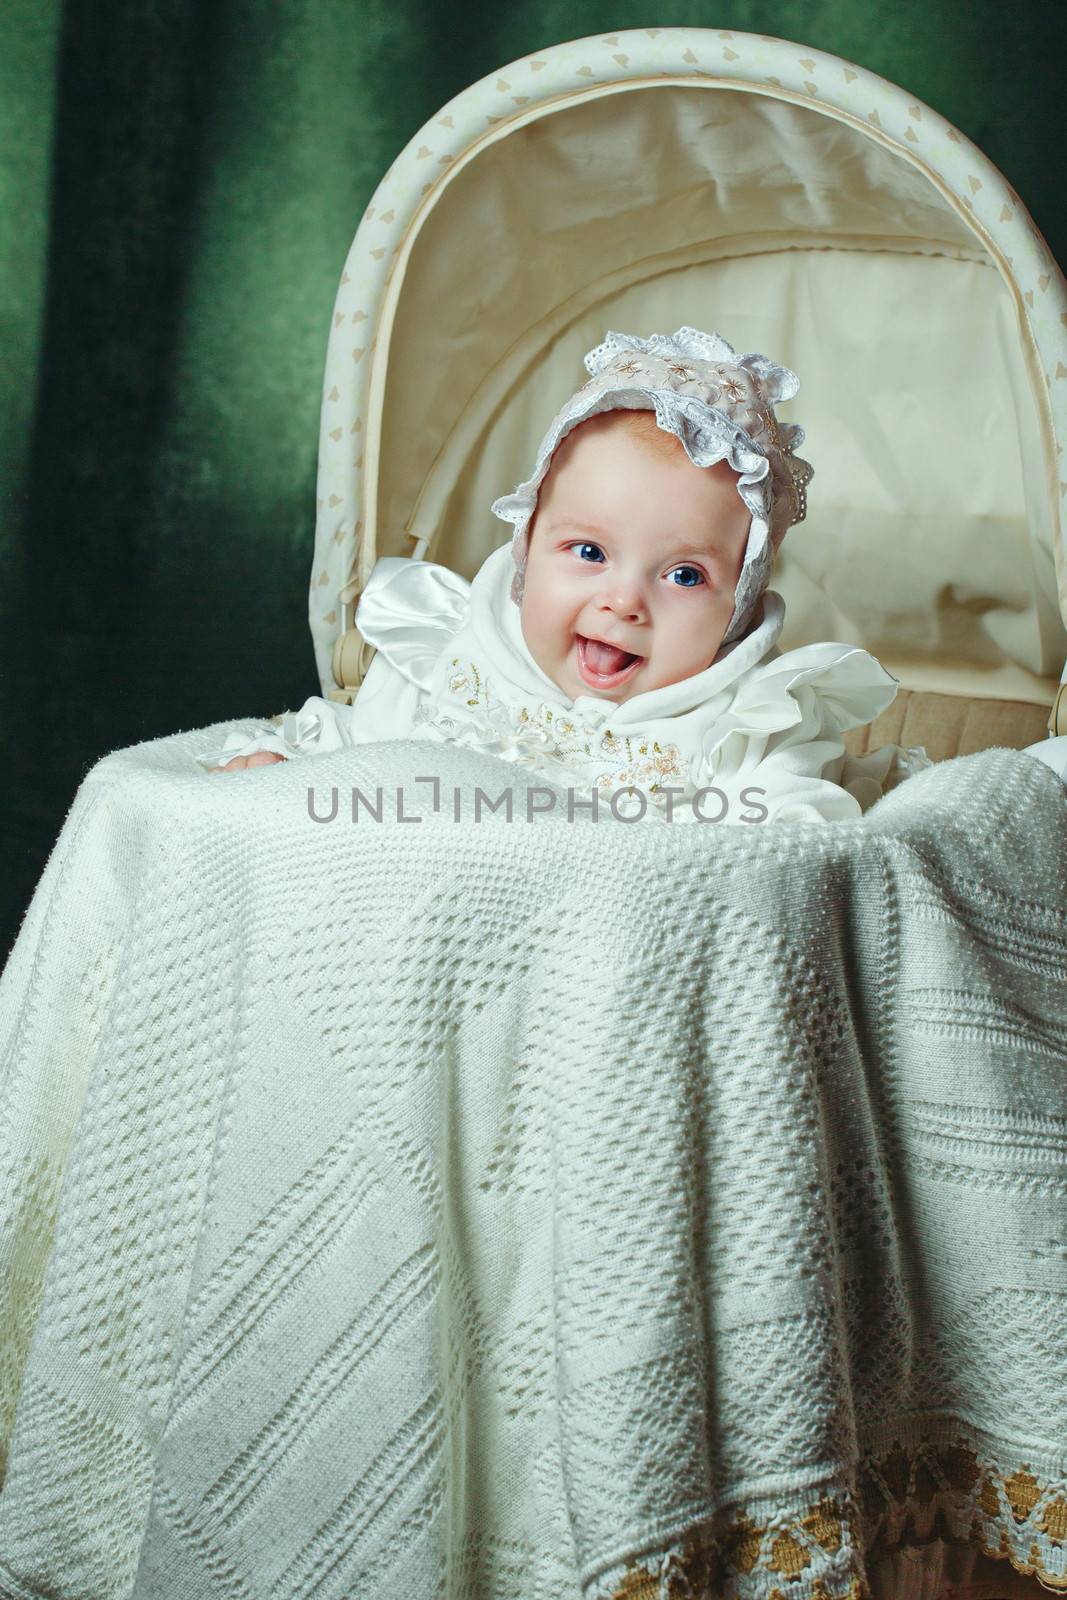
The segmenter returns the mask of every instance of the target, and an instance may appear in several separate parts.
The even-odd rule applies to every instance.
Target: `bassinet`
[[[919,772],[854,823],[759,829],[456,826],[428,811],[338,833],[309,821],[311,778],[425,786],[426,747],[398,740],[209,782],[193,757],[205,729],[110,753],[83,780],[0,986],[0,1598],[394,1600],[1023,1600],[1067,1589],[1067,1470],[1063,1394],[1067,853],[1062,787],[1042,763],[1004,749],[1038,739],[1057,691],[1067,597],[1058,460],[1067,374],[1065,283],[1021,205],[994,168],[938,115],[862,69],[785,41],[716,31],[643,29],[572,42],[505,67],[447,104],[401,152],[360,224],[335,307],[325,383],[311,625],[323,693],[349,700],[368,666],[351,610],[379,556],[428,556],[471,576],[501,535],[487,508],[529,468],[531,445],[607,327],[647,333],[691,322],[796,368],[815,479],[807,520],[786,539],[780,570],[791,643],[837,637],[870,647],[905,685],[878,736],[973,755]],[[444,777],[495,784],[495,759],[442,744]]]
[[[1063,277],[1021,201],[990,160],[934,110],[862,67],[784,40],[726,31],[644,28],[573,41],[512,63],[458,94],[409,141],[378,187],[354,238],[333,311],[322,408],[317,526],[308,616],[324,695],[350,701],[374,653],[351,625],[354,605],[379,555],[436,559],[470,578],[503,533],[486,508],[527,473],[535,436],[582,373],[581,357],[611,326],[644,334],[686,323],[719,329],[738,350],[766,350],[800,373],[808,455],[818,465],[807,521],[787,538],[774,581],[788,602],[783,648],[823,637],[858,643],[874,652],[903,685],[894,704],[872,728],[849,735],[854,752],[886,739],[923,744],[935,759],[997,745],[1020,748],[1044,736],[1067,651],[1067,583],[1059,460],[1067,399],[1067,295]]]

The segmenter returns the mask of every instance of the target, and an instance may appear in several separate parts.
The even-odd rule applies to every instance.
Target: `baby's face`
[[[724,461],[711,468],[695,467],[680,444],[668,460],[651,451],[611,412],[595,416],[566,435],[540,488],[529,544],[521,612],[522,634],[535,661],[571,700],[583,694],[621,703],[635,695],[682,680],[711,666],[730,620],[751,517],[736,489],[737,475]]]

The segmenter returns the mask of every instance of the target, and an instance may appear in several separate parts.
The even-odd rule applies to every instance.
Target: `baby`
[[[355,624],[377,653],[351,707],[313,697],[298,712],[230,736],[223,747],[197,758],[223,772],[366,742],[410,737],[462,743],[583,791],[626,792],[617,815],[638,813],[655,820],[806,821],[856,817],[892,781],[928,762],[924,753],[890,746],[862,759],[847,755],[840,734],[877,716],[893,699],[898,684],[864,649],[823,642],[783,653],[778,646],[785,604],[768,586],[774,554],[790,525],[803,519],[812,467],[794,453],[804,430],[778,423],[773,406],[798,392],[796,374],[759,354],[739,355],[718,335],[683,326],[670,336],[637,337],[611,332],[584,360],[591,377],[561,408],[541,443],[532,477],[491,507],[514,527],[512,542],[493,551],[470,584],[440,564],[397,558],[379,560],[360,599]]]

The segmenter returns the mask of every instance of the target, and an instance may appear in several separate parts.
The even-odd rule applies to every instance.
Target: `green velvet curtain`
[[[1023,0],[1013,9],[990,0],[532,0],[424,4],[405,0],[5,0],[0,12],[0,315],[4,352],[0,430],[0,694],[5,742],[0,809],[0,956],[6,953],[83,773],[105,751],[230,716],[269,715],[319,691],[304,608],[313,534],[317,421],[328,324],[343,257],[378,180],[404,142],[453,93],[513,58],[570,38],[635,26],[698,26],[764,32],[841,55],[891,79],[939,109],[982,147],[1016,187],[1061,263],[1067,259],[1067,225],[1061,204],[1067,16],[1064,0]]]

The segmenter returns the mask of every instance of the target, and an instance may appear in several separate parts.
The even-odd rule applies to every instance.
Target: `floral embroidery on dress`
[[[668,797],[661,792],[664,785],[687,787],[691,765],[678,746],[638,735],[621,737],[574,714],[542,703],[510,708],[491,693],[489,679],[474,662],[456,657],[449,661],[445,687],[455,706],[419,706],[414,719],[428,734],[500,756],[557,782],[586,774],[589,785],[606,794],[621,788],[640,790],[657,808],[664,809]],[[628,809],[640,807],[636,798],[626,797],[634,803]]]
[[[628,767],[613,769],[598,776],[595,780],[596,786],[602,789],[629,786],[645,789],[653,795],[662,787],[664,781],[686,783],[690,770],[689,762],[674,744],[661,745],[658,741],[643,740],[637,747],[637,754],[646,759],[632,760]],[[626,756],[631,758],[634,741],[627,739],[625,743]],[[621,748],[613,736],[612,743],[615,748]]]

